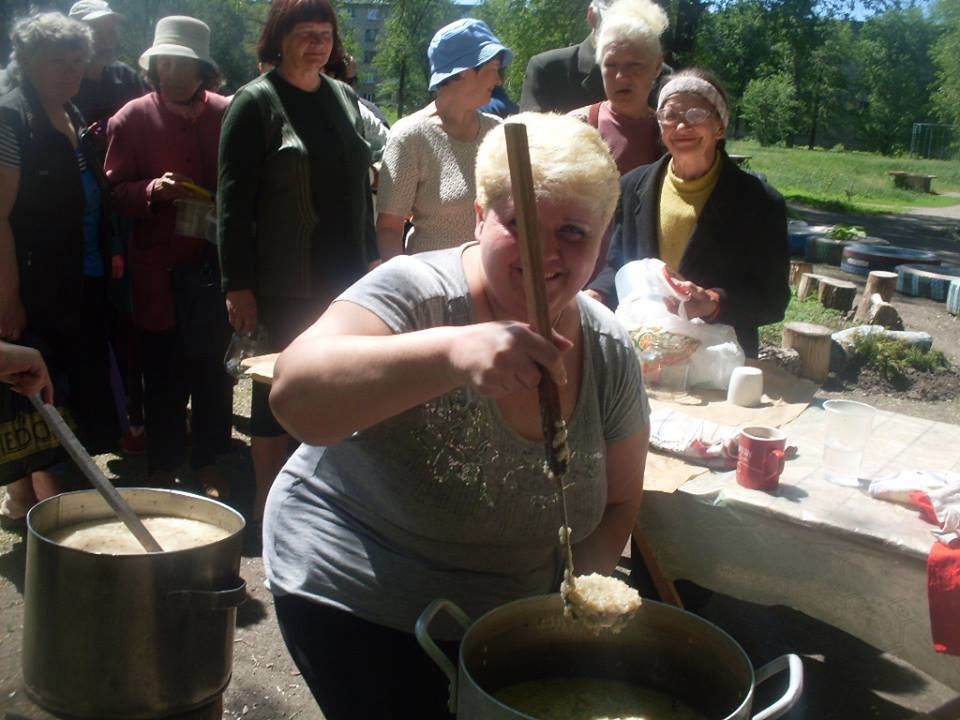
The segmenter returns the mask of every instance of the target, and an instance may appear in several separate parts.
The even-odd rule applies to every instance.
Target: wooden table
[[[919,518],[917,510],[869,497],[864,487],[850,488],[833,485],[824,479],[820,467],[824,435],[822,407],[817,402],[783,428],[800,455],[787,464],[777,493],[765,493],[739,487],[732,472],[707,472],[687,482],[675,492],[646,492],[639,522],[665,573],[673,579],[685,579],[741,600],[763,604],[789,606],[836,627],[902,659],[960,692],[960,658],[936,653],[932,647],[928,606],[926,558],[933,541],[932,526]],[[960,471],[960,427],[880,411],[861,475],[867,478],[902,468],[918,467],[932,471]]]

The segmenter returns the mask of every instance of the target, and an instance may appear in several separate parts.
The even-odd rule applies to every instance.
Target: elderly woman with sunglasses
[[[607,264],[589,287],[590,294],[614,307],[616,303],[614,279],[617,270],[628,261],[653,257],[662,259],[692,295],[686,306],[688,317],[732,325],[747,356],[755,357],[758,351],[758,326],[782,320],[790,295],[788,282],[789,254],[786,236],[785,200],[766,182],[738,168],[725,152],[724,141],[729,119],[726,95],[718,80],[707,70],[689,69],[673,76],[660,92],[656,114],[668,154],[653,164],[642,166],[624,175]]]

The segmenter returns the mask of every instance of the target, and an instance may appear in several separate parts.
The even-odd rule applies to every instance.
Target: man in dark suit
[[[604,100],[605,96],[600,70],[595,58],[594,31],[599,23],[602,12],[611,4],[612,0],[592,0],[587,10],[586,19],[591,31],[587,38],[578,45],[550,50],[536,55],[529,60],[525,73],[520,102],[521,111],[554,111],[563,113]]]
[[[578,45],[550,50],[534,56],[529,60],[525,73],[520,102],[521,111],[555,112],[566,113],[577,108],[603,101],[605,96],[600,68],[596,61],[596,50],[594,38],[603,13],[610,8],[615,0],[592,0],[587,10],[586,17],[591,33]],[[672,68],[665,63],[651,91],[649,102],[651,106],[656,106],[658,92],[664,77],[672,73]]]

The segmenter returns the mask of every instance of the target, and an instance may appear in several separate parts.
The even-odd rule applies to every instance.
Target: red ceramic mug
[[[736,479],[739,484],[750,489],[765,490],[772,490],[778,487],[779,478],[783,470],[785,461],[786,435],[776,428],[764,426],[750,426],[742,429],[739,435],[738,459],[736,473]]]

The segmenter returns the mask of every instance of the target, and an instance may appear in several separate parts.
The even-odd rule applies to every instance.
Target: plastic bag
[[[666,365],[687,364],[686,387],[726,390],[733,370],[744,364],[745,355],[737,340],[733,326],[705,322],[700,319],[686,319],[685,304],[689,297],[678,286],[662,260],[650,258],[626,263],[617,273],[615,283],[620,302],[615,315],[629,331],[645,369],[649,372]],[[669,297],[679,302],[678,314],[672,313],[664,303]]]
[[[227,373],[236,379],[242,378],[245,371],[241,364],[244,359],[268,353],[270,349],[268,345],[269,339],[267,331],[263,326],[258,324],[254,330],[246,333],[234,332],[228,345],[224,360],[224,365]]]

